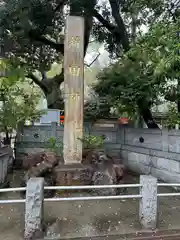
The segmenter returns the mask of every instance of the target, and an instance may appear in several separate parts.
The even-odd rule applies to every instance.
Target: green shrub
[[[47,142],[47,149],[51,151],[56,153],[57,156],[63,156],[63,145],[62,141],[59,140],[53,137],[50,137]]]
[[[83,144],[83,148],[86,149],[94,149],[101,148],[104,142],[104,138],[103,136],[99,136],[87,135],[86,137],[85,135],[82,139],[78,138]]]

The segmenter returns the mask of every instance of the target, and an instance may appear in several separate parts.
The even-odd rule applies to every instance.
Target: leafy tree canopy
[[[117,107],[118,105],[120,111],[128,111],[132,113],[137,111],[137,106],[141,109],[146,108],[148,104],[152,105],[158,101],[160,96],[164,96],[168,89],[167,84],[168,80],[177,80],[180,76],[180,60],[179,51],[180,47],[179,43],[179,39],[177,35],[179,25],[178,21],[175,23],[171,21],[161,21],[158,23],[153,24],[147,33],[143,36],[138,38],[135,45],[115,63],[104,69],[98,76],[99,81],[94,88],[101,98],[107,96],[107,98],[111,104]]]
[[[64,53],[64,33],[65,19],[67,14],[78,15],[82,15],[85,17],[86,29],[85,37],[87,42],[84,44],[88,45],[89,37],[90,33],[97,40],[106,44],[107,49],[113,54],[119,54],[122,50],[122,45],[124,49],[129,49],[129,37],[131,37],[131,23],[133,20],[133,14],[136,14],[136,25],[140,26],[143,24],[147,24],[162,15],[165,10],[164,1],[160,0],[153,1],[155,0],[148,1],[140,0],[135,1],[129,0],[125,1],[115,0],[102,1],[94,0],[89,1],[83,0],[28,0],[30,1],[23,0],[19,1],[13,0],[2,0],[0,11],[1,17],[0,23],[1,29],[1,42],[3,49],[3,54],[10,57],[14,55],[27,64],[27,66],[33,70],[43,71],[46,69],[50,70],[50,65],[55,61],[61,61]],[[95,19],[92,21],[92,16]]]
[[[15,69],[13,65],[10,64],[6,61],[1,61],[1,66],[0,70],[2,74],[0,78],[0,104],[1,102],[0,111],[0,131],[2,132],[9,133],[17,129],[18,123],[23,123],[27,120],[34,120],[39,117],[42,113],[42,111],[38,111],[36,108],[40,96],[40,92],[37,88],[29,87],[26,83],[22,69]]]
[[[59,87],[63,80],[63,71],[55,77],[49,78],[45,74],[50,68],[51,64],[55,61],[62,62],[64,53],[64,29],[66,16],[69,14],[77,16],[78,15],[83,16],[85,20],[85,30],[84,34],[85,44],[84,48],[86,53],[90,38],[104,44],[112,58],[121,57],[123,52],[129,51],[131,47],[131,42],[134,42],[136,37],[141,35],[143,25],[150,26],[153,22],[157,22],[164,17],[169,18],[168,5],[164,0],[99,0],[29,0],[1,0],[0,7],[0,30],[1,52],[2,56],[11,59],[15,57],[24,68],[26,75],[34,81],[43,91],[47,99],[49,108],[63,108],[63,101]],[[41,76],[34,74],[37,70]]]

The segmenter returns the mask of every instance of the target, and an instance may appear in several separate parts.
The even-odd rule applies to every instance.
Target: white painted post
[[[26,194],[25,214],[25,224],[24,239],[27,240],[31,240],[37,238],[42,237],[43,231],[42,223],[43,221],[43,211],[44,191],[44,178],[32,178],[28,181],[27,185]]]
[[[140,191],[140,195],[142,195],[142,198],[140,199],[139,212],[139,216],[140,222],[143,228],[146,229],[155,229],[157,225],[157,178],[153,177],[149,175],[141,175],[140,178],[140,185],[141,183]]]

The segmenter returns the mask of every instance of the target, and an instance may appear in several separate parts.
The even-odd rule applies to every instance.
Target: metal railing
[[[81,201],[104,200],[109,200],[132,199],[139,199],[139,221],[144,229],[155,229],[157,225],[158,217],[158,204],[157,197],[165,197],[180,196],[180,193],[158,193],[158,187],[180,187],[180,183],[157,183],[157,179],[151,176],[146,176],[142,175],[140,178],[140,184],[127,184],[115,185],[77,186],[44,186],[44,178],[33,178],[29,180],[26,187],[0,189],[0,193],[17,192],[26,191],[26,199],[18,199],[0,200],[0,204],[8,204],[25,203],[25,227],[24,236],[28,236],[32,234],[37,231],[37,225],[39,230],[43,228],[41,224],[43,221],[43,210],[42,212],[44,202],[51,202],[74,201]],[[109,188],[139,188],[139,194],[120,195],[110,196],[89,196],[67,197],[43,198],[43,192],[46,190],[74,190],[105,189]],[[36,211],[33,211],[35,207]],[[32,224],[33,221],[37,221]]]
[[[46,186],[45,185],[44,190],[87,190],[94,189],[123,188],[133,188],[142,187],[142,185],[140,184],[122,184],[120,185],[99,185],[93,186],[95,185],[77,186]],[[51,198],[44,198],[44,201],[47,202],[68,201],[95,200],[100,200],[121,199],[127,199],[142,198],[142,195],[138,194],[132,195],[134,194],[130,194],[128,195],[105,196],[101,196],[83,197],[71,197]],[[18,187],[16,188],[8,188],[0,189],[0,193],[15,192],[27,191],[26,190],[28,189],[25,187]],[[25,203],[27,199],[11,199],[7,200],[0,200],[0,204],[19,203]],[[180,183],[157,183],[157,187],[180,187]],[[180,196],[180,193],[176,192],[174,193],[158,193],[157,196],[160,197],[165,197]]]

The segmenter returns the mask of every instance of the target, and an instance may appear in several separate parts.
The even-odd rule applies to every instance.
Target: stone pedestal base
[[[83,164],[67,164],[65,165],[61,165],[56,167],[54,171],[55,175],[55,177],[56,185],[61,186],[69,186],[86,185],[90,185],[91,183],[92,176],[91,169],[90,167],[82,165]],[[57,192],[59,193],[70,192],[76,192],[79,190],[75,190],[69,191],[61,190]]]

